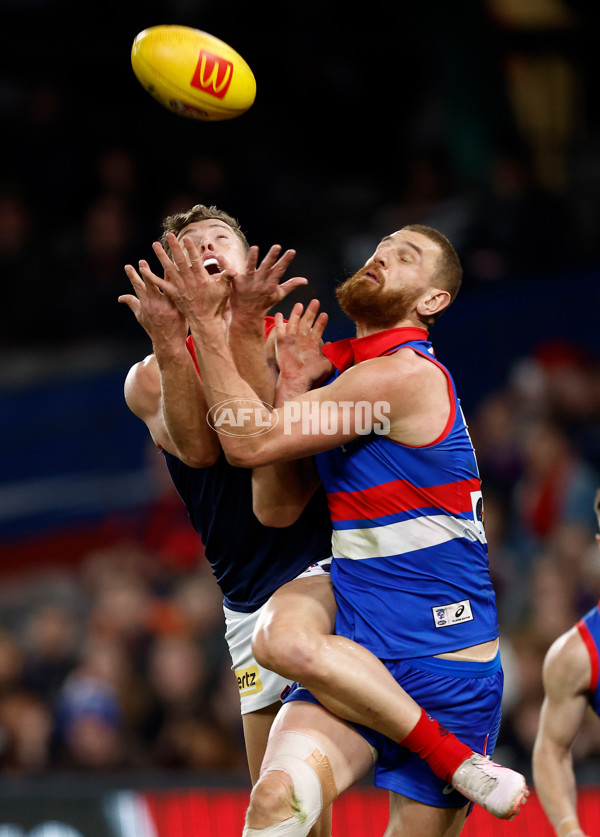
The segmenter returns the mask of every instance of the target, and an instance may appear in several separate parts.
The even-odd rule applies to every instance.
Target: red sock
[[[453,775],[460,764],[473,754],[473,749],[462,742],[453,734],[432,718],[422,709],[421,716],[414,728],[405,738],[398,742],[401,746],[405,747],[425,760],[436,775],[450,783]]]

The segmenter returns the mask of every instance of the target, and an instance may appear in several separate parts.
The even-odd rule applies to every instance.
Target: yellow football
[[[142,30],[134,39],[131,55],[133,71],[142,85],[160,104],[177,114],[189,118],[210,121],[226,120],[239,116],[249,109],[255,100],[256,82],[252,71],[244,59],[226,43],[207,33],[190,27],[177,25],[159,25]]]

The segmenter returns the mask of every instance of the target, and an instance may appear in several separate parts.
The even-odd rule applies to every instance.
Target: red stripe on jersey
[[[365,489],[351,492],[336,492],[328,494],[328,499],[331,517],[335,521],[376,518],[429,506],[442,508],[449,513],[460,513],[474,510],[470,493],[481,490],[480,479],[472,479],[434,486],[418,487],[404,480],[395,480]]]
[[[590,689],[593,693],[598,686],[599,668],[598,649],[586,624],[582,619],[576,625],[582,639],[588,651],[591,665],[591,676]]]

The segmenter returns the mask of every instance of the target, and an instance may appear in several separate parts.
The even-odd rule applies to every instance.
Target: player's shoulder
[[[556,639],[549,648],[545,656],[543,673],[545,685],[547,689],[567,687],[573,693],[587,689],[589,685],[591,666],[589,652],[576,625]]]
[[[137,406],[148,406],[148,398],[153,400],[160,396],[161,389],[160,374],[158,364],[154,354],[150,354],[130,368],[125,379],[125,394],[127,402],[133,410]]]
[[[160,373],[158,363],[155,355],[151,353],[141,360],[132,365],[127,375],[127,380],[138,386],[152,386],[153,389],[157,384],[160,389]]]
[[[359,364],[358,368],[363,367],[363,373],[364,377],[375,376],[385,384],[392,387],[396,390],[400,389],[408,391],[425,391],[428,387],[441,388],[445,391],[447,387],[445,375],[437,364],[408,347],[403,347],[392,353]]]

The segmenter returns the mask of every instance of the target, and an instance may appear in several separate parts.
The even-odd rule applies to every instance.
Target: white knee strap
[[[278,769],[285,772],[292,778],[294,798],[296,809],[292,817],[263,829],[244,828],[243,837],[298,837],[305,837],[321,814],[323,804],[321,783],[316,771],[306,760],[316,751],[322,757],[322,752],[319,743],[310,736],[300,733],[286,732],[275,735],[269,743],[269,751],[275,753],[261,771],[261,775]]]

